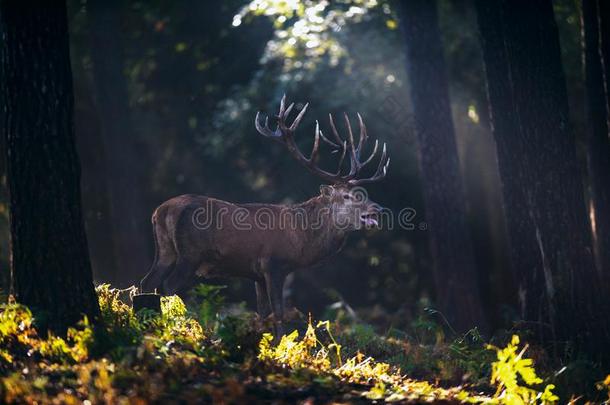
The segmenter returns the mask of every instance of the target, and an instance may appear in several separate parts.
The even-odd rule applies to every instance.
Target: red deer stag
[[[220,276],[252,278],[256,287],[258,312],[262,316],[269,315],[269,308],[274,315],[276,336],[282,335],[283,303],[283,287],[286,276],[292,271],[311,267],[339,251],[350,231],[378,225],[379,205],[367,199],[365,192],[356,192],[353,187],[384,179],[390,161],[384,144],[377,170],[371,177],[357,179],[361,169],[373,160],[378,151],[377,140],[369,157],[361,161],[361,154],[368,138],[365,125],[358,113],[360,134],[356,145],[348,117],[344,115],[348,138],[341,138],[329,113],[330,125],[335,142],[324,136],[317,122],[312,151],[309,159],[298,148],[293,135],[307,109],[307,103],[289,126],[287,119],[295,104],[285,106],[285,95],[281,101],[276,130],[272,131],[268,125],[268,117],[262,126],[258,112],[255,119],[255,127],[260,134],[284,145],[292,156],[310,171],[331,184],[321,186],[319,195],[299,204],[287,205],[263,204],[236,204],[200,195],[183,195],[170,199],[158,207],[152,216],[153,230],[156,248],[155,260],[150,271],[141,282],[141,291],[157,290],[164,294],[179,293],[192,286],[197,276],[209,277]],[[325,171],[317,166],[320,139],[335,149],[341,155],[336,172]],[[345,155],[349,156],[350,167],[348,172],[342,168]]]

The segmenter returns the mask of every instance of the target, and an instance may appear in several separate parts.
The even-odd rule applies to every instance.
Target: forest
[[[610,1],[599,0],[0,0],[0,404],[382,404],[610,404]]]

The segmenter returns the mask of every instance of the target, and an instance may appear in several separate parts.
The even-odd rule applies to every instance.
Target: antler
[[[285,108],[285,94],[281,100],[279,113],[277,117],[278,122],[276,130],[272,131],[268,125],[268,117],[265,117],[264,127],[261,124],[259,118],[260,113],[257,113],[255,120],[255,127],[260,134],[284,144],[293,157],[313,173],[332,183],[342,183],[352,185],[357,185],[382,180],[386,175],[390,160],[387,155],[385,142],[383,146],[382,155],[375,173],[370,177],[362,179],[356,178],[362,168],[372,161],[378,150],[378,141],[376,140],[373,150],[366,160],[361,161],[360,156],[368,137],[364,123],[361,116],[357,113],[360,130],[358,144],[355,146],[351,125],[347,114],[344,115],[348,132],[347,140],[342,139],[337,130],[331,114],[329,114],[330,124],[336,143],[326,138],[320,129],[317,120],[312,151],[309,159],[299,150],[294,138],[294,134],[308,107],[309,103],[304,106],[290,126],[286,123],[287,118],[294,106],[294,102]],[[322,169],[316,165],[319,149],[320,139],[337,150],[341,149],[341,155],[336,172],[332,173]],[[342,174],[343,161],[349,149],[350,157],[350,171],[346,174]]]

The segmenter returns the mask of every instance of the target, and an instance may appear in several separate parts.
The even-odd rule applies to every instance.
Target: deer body
[[[155,237],[156,252],[155,267],[166,267],[165,271],[151,272],[150,276],[144,279],[142,285],[144,290],[156,289],[165,294],[178,293],[189,286],[195,276],[210,277],[221,276],[249,278],[255,281],[264,281],[264,269],[268,262],[276,263],[276,267],[294,270],[310,267],[337,252],[346,239],[347,232],[329,224],[330,211],[325,214],[324,209],[329,207],[328,199],[321,196],[313,198],[301,204],[289,205],[263,204],[235,204],[200,195],[183,195],[168,200],[156,209],[152,218]],[[197,223],[198,211],[209,210],[213,213],[206,221],[212,220],[207,224]],[[168,277],[177,263],[184,263],[182,271],[173,277]],[[265,225],[256,222],[257,213],[265,212]],[[245,214],[239,223],[234,223],[236,209]],[[312,224],[316,221],[322,223],[314,228],[300,225],[307,223]]]
[[[355,192],[353,187],[362,183],[376,181],[384,177],[390,160],[386,156],[385,147],[377,170],[373,176],[366,179],[355,179],[360,169],[372,159],[377,150],[377,142],[370,157],[364,162],[360,162],[360,154],[367,137],[362,119],[358,115],[361,130],[358,146],[355,146],[347,117],[348,141],[343,141],[339,136],[331,117],[331,125],[337,144],[326,139],[317,126],[311,158],[304,157],[294,143],[293,133],[306,110],[306,105],[289,128],[285,121],[293,106],[285,107],[282,98],[277,131],[271,132],[267,125],[261,127],[257,114],[256,127],[260,133],[285,144],[290,153],[309,170],[334,184],[321,186],[319,195],[299,204],[286,205],[274,204],[236,204],[200,195],[184,195],[170,199],[158,207],[153,214],[152,220],[156,251],[154,264],[141,283],[141,291],[157,290],[164,294],[182,293],[194,284],[196,277],[240,277],[254,280],[256,288],[258,312],[262,317],[272,311],[276,325],[276,336],[283,334],[282,326],[283,310],[283,286],[286,275],[293,271],[312,267],[339,251],[343,245],[349,232],[377,225],[376,217],[380,210],[379,206],[366,198],[365,194]],[[337,173],[333,174],[318,168],[315,164],[320,139],[341,151],[341,159]],[[351,172],[341,175],[342,160],[349,151]]]

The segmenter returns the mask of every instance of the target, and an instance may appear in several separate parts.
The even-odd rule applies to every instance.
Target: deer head
[[[347,129],[347,139],[343,139],[337,130],[333,117],[329,113],[329,122],[334,142],[324,135],[317,120],[314,135],[313,147],[309,158],[302,153],[295,142],[295,132],[308,107],[309,103],[305,104],[292,123],[288,124],[287,119],[294,106],[292,102],[287,108],[285,94],[281,100],[279,112],[277,116],[277,126],[274,132],[269,127],[269,120],[266,116],[262,126],[258,112],[256,116],[255,124],[257,131],[264,136],[284,145],[293,158],[310,171],[330,184],[321,186],[320,191],[321,200],[330,208],[334,224],[344,229],[352,230],[378,225],[377,217],[381,209],[379,205],[368,199],[366,192],[360,185],[379,181],[385,178],[390,161],[384,142],[380,159],[375,172],[369,177],[357,178],[363,168],[373,161],[379,149],[379,144],[376,139],[372,151],[365,160],[360,157],[368,140],[366,127],[359,112],[357,116],[359,127],[358,143],[355,142],[349,117],[344,113],[345,124]],[[330,172],[321,168],[317,164],[321,141],[329,145],[340,155],[336,171]],[[344,170],[345,155],[349,156],[349,171]]]

